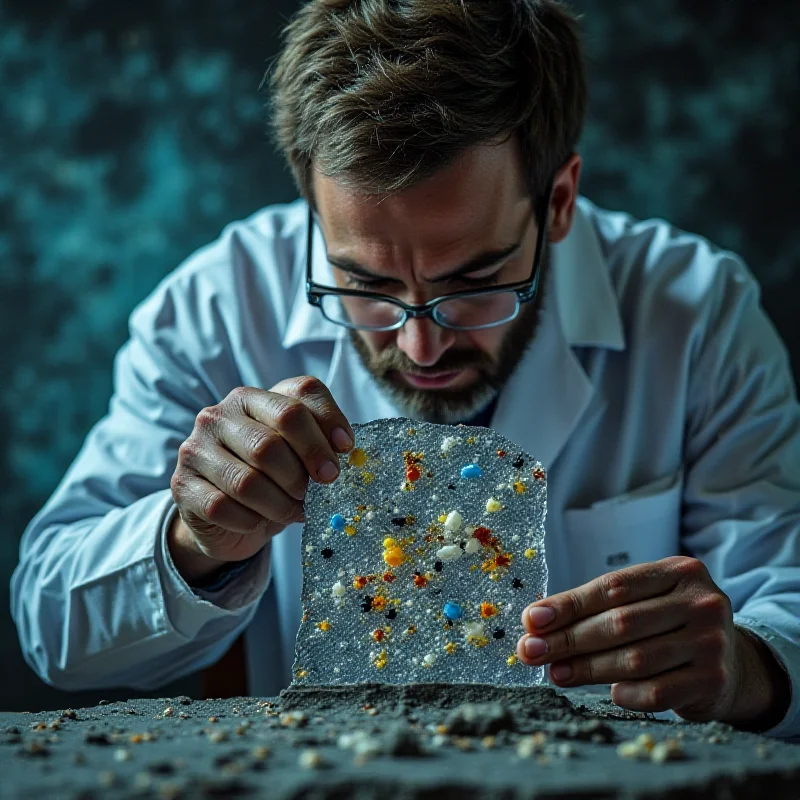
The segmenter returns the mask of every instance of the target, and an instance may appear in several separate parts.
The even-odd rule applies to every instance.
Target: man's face
[[[528,279],[532,269],[538,232],[532,200],[524,182],[518,149],[513,139],[503,144],[472,147],[450,166],[420,184],[391,196],[364,195],[316,172],[314,179],[315,198],[330,261],[337,286],[390,295],[414,305],[460,290],[484,288]],[[457,422],[476,414],[494,397],[516,368],[535,332],[539,308],[534,302],[523,305],[516,319],[497,327],[474,331],[458,331],[442,328],[430,319],[409,319],[401,329],[387,332],[351,331],[352,340],[366,368],[409,416],[435,422]],[[541,267],[546,270],[548,252],[545,248]]]

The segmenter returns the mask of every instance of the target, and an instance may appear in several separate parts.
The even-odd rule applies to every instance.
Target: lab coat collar
[[[557,315],[566,343],[571,347],[587,346],[619,350],[625,349],[624,333],[616,296],[592,220],[597,211],[588,200],[579,198],[572,230],[563,242],[551,247],[552,267],[551,287]],[[333,341],[342,338],[342,329],[324,318],[319,310],[308,303],[305,291],[305,244],[298,249],[295,273],[294,303],[282,341],[284,349],[308,342]],[[326,257],[324,241],[318,227],[313,239],[315,278],[319,283],[333,285],[333,278]],[[301,204],[304,213],[308,207]]]

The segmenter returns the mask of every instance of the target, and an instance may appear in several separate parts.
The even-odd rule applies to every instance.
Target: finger
[[[551,666],[550,673],[551,680],[559,686],[569,687],[597,684],[609,684],[623,681],[647,679],[692,662],[696,654],[694,643],[685,628],[681,629],[613,649],[558,661]]]
[[[652,713],[664,711],[700,701],[707,689],[704,681],[698,678],[698,672],[691,664],[643,681],[628,681],[612,684],[611,689],[611,697],[614,703],[631,711],[648,712]]]
[[[172,487],[176,502],[187,525],[197,532],[202,533],[206,526],[215,526],[221,529],[235,534],[254,535],[268,534],[268,524],[264,517],[245,507],[201,476],[183,473],[173,476]]]
[[[301,401],[311,411],[324,435],[334,448],[340,452],[347,452],[353,447],[355,436],[352,427],[325,384],[316,378],[309,376],[302,376],[284,380],[270,391],[289,396]]]
[[[191,439],[181,446],[181,455],[184,463],[219,490],[263,519],[284,524],[289,524],[300,519],[303,513],[302,503],[290,497],[268,477],[227,450],[216,441],[198,445]]]
[[[577,588],[551,596],[526,607],[522,614],[522,626],[530,634],[557,629],[618,606],[665,594],[675,588],[680,579],[673,570],[673,558],[641,564],[605,574]],[[551,621],[545,622],[544,612],[537,609],[550,609],[553,613]]]
[[[621,645],[669,632],[687,624],[691,621],[691,606],[674,594],[653,598],[607,610],[546,634],[537,632],[536,636],[525,636],[525,664],[540,665],[580,655],[610,650]]]
[[[302,462],[311,478],[321,483],[331,483],[339,476],[339,459],[311,410],[303,401],[283,394],[250,390],[243,390],[236,396],[242,411],[248,416],[277,432],[289,445]]]
[[[216,433],[220,442],[243,461],[264,474],[276,484],[290,497],[302,503],[308,484],[308,473],[303,463],[285,440],[277,432],[245,415],[225,417],[219,421]]]

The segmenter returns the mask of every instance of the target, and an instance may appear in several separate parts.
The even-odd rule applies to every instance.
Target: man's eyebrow
[[[516,253],[521,247],[521,242],[498,250],[487,251],[476,256],[463,263],[447,274],[435,278],[429,279],[428,283],[441,283],[487,268],[498,265]],[[328,256],[329,263],[341,270],[362,277],[375,280],[384,280],[394,282],[401,282],[397,279],[375,273],[356,261],[346,257]]]

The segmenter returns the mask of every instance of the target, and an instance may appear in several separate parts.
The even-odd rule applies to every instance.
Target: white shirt
[[[647,562],[683,552],[701,559],[732,602],[736,623],[761,636],[788,672],[793,686],[790,711],[770,736],[800,736],[800,414],[785,348],[759,305],[759,287],[738,258],[661,221],[636,222],[626,215],[603,211],[581,198],[572,232],[552,250],[552,269],[537,337],[501,395],[491,426],[542,462],[549,472],[546,548],[552,595],[627,563]],[[179,446],[191,434],[196,414],[240,385],[268,389],[286,377],[308,374],[322,379],[351,423],[401,415],[364,369],[345,332],[308,305],[304,292],[307,206],[300,202],[267,208],[226,228],[218,240],[195,254],[165,280],[130,316],[130,339],[117,355],[110,413],[95,426],[59,488],[23,534],[20,563],[12,578],[12,608],[26,660],[47,683],[70,690],[124,685],[148,690],[213,663],[245,628],[250,690],[255,695],[272,695],[289,682],[301,605],[300,525],[287,527],[240,576],[219,592],[192,591],[173,567],[163,536],[175,509],[169,486]],[[327,264],[321,235],[316,232],[314,265]]]

